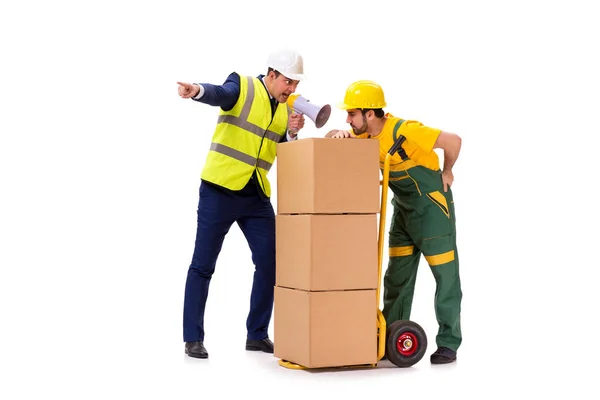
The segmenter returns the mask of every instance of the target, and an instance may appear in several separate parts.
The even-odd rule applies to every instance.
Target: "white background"
[[[348,1],[281,1],[144,1],[38,1],[4,2],[0,8],[0,365],[0,398],[109,398],[172,399],[224,394],[266,399],[372,395],[429,398],[495,398],[569,394],[573,398],[592,398],[598,390],[591,380],[597,378],[598,230],[596,158],[598,141],[598,15],[587,1],[416,2]],[[435,350],[434,280],[424,261],[420,267],[412,318],[425,328],[431,341],[426,357],[411,369],[399,369],[384,361],[377,369],[312,372],[285,369],[269,354],[244,352],[245,326],[252,272],[250,252],[238,228],[234,226],[225,241],[210,290],[206,316],[208,361],[184,356],[181,323],[185,279],[194,244],[199,177],[219,110],[178,97],[176,81],[222,83],[231,71],[252,75],[263,73],[269,51],[291,46],[303,54],[307,79],[297,91],[316,104],[337,104],[352,81],[371,78],[384,86],[390,113],[462,135],[463,148],[453,173],[463,294],[463,343],[455,365],[431,366],[428,355]],[[329,123],[318,131],[309,119],[301,137],[320,137],[332,128],[346,128],[344,113],[334,108]],[[269,176],[276,183],[276,167]]]

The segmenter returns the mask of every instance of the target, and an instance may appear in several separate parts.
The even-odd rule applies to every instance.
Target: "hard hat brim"
[[[367,107],[369,106],[362,107],[358,107],[354,105],[349,105],[343,102],[337,103],[337,107],[343,110],[356,109],[382,109],[388,105],[385,103],[381,105],[377,106],[373,106]]]
[[[358,107],[348,105],[344,102],[339,102],[337,105],[338,108],[344,110],[354,109]]]
[[[305,80],[305,76],[302,74],[291,74],[293,73],[288,74],[280,73],[284,76],[289,79],[294,80],[300,81]]]

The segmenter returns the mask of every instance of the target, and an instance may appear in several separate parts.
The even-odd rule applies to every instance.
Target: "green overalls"
[[[402,171],[390,171],[389,186],[394,194],[392,201],[393,213],[389,236],[389,263],[384,278],[384,307],[382,311],[388,325],[399,319],[410,320],[411,309],[418,266],[421,254],[425,257],[436,280],[435,311],[439,327],[435,343],[440,347],[446,347],[456,351],[461,344],[460,309],[462,294],[459,273],[459,263],[456,242],[456,231],[454,207],[451,189],[444,193],[440,169],[435,171],[412,162],[400,148],[400,154],[406,165],[415,164]],[[400,120],[394,127],[394,141],[396,138],[398,129],[404,121]]]

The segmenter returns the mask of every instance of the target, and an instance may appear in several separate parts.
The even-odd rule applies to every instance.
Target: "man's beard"
[[[363,119],[363,125],[359,128],[358,128],[351,124],[351,126],[355,135],[359,135],[364,133],[367,131],[368,127],[366,119]]]

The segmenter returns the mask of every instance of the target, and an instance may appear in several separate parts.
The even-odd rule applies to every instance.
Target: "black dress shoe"
[[[431,355],[430,360],[432,364],[444,364],[454,362],[456,359],[456,352],[448,348],[444,347],[440,347]]]
[[[202,341],[197,341],[193,342],[186,342],[185,347],[185,352],[188,356],[196,358],[201,358],[203,359],[208,358],[208,353],[204,346]]]
[[[262,351],[266,353],[274,353],[274,343],[268,338],[260,340],[253,340],[247,339],[246,344],[246,350],[253,351]]]

